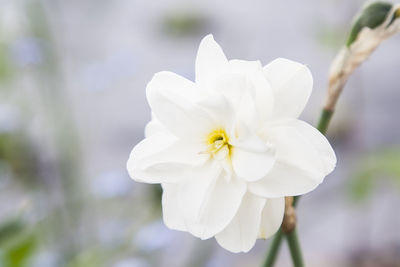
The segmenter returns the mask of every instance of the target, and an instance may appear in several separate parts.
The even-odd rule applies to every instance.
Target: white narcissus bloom
[[[201,41],[196,60],[196,83],[170,72],[156,73],[146,88],[147,98],[153,113],[153,118],[146,128],[146,138],[132,149],[127,165],[130,176],[136,181],[148,183],[161,183],[163,190],[162,202],[164,223],[170,228],[188,232],[202,239],[215,238],[221,246],[233,252],[247,252],[253,247],[257,238],[268,238],[280,228],[284,211],[284,197],[304,194],[314,189],[333,170],[336,163],[335,154],[327,140],[320,132],[308,124],[297,119],[307,102],[312,89],[312,75],[306,66],[286,59],[277,59],[264,67],[257,61],[227,60],[223,52],[212,36],[208,35]]]

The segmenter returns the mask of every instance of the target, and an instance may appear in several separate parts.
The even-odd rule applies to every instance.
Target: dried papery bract
[[[388,3],[378,2],[370,5],[365,8],[356,21],[350,34],[349,39],[345,47],[343,47],[335,58],[330,68],[328,92],[324,108],[333,111],[338,98],[349,77],[360,64],[365,61],[382,42],[400,31],[400,5],[392,5]]]

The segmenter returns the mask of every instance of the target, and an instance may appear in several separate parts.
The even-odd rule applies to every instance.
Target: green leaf
[[[386,19],[392,7],[392,3],[380,2],[376,2],[369,5],[363,10],[361,14],[358,18],[354,23],[347,41],[346,46],[349,47],[356,40],[358,35],[364,27],[367,27],[373,29],[381,25]]]
[[[32,235],[28,235],[22,239],[17,242],[5,252],[3,256],[3,260],[5,267],[21,267],[28,266],[28,264],[29,260],[33,253],[36,247],[36,238]]]
[[[7,222],[0,225],[0,248],[20,234],[24,229],[24,224],[19,220],[11,220]]]
[[[31,256],[37,245],[37,239],[30,229],[27,228],[25,223],[20,219],[16,218],[0,225],[0,250],[1,254],[0,261],[0,266],[9,267],[23,267],[28,266],[29,260]]]
[[[168,33],[172,35],[179,36],[183,36],[193,34],[200,32],[204,28],[206,20],[200,14],[190,13],[180,13],[174,14],[169,15],[165,18],[163,22],[164,30]]]
[[[366,172],[358,173],[355,177],[351,182],[350,187],[350,193],[353,200],[358,201],[362,201],[366,199],[371,193],[373,190],[373,185],[372,181],[373,175],[367,171]]]
[[[358,201],[365,200],[373,191],[375,183],[378,179],[383,179],[394,182],[399,185],[400,190],[400,149],[389,149],[391,150],[374,151],[373,153],[369,154],[363,159],[361,160],[358,168],[355,172],[349,186],[351,196],[354,200]]]
[[[2,43],[0,43],[0,82],[9,80],[12,76],[13,74],[14,66],[10,56],[10,51],[8,46]],[[5,86],[1,89],[6,88]]]

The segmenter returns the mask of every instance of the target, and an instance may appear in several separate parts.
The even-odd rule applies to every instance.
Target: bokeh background
[[[302,118],[315,126],[324,99],[330,62],[345,41],[352,19],[364,2],[357,0],[313,0],[293,1],[252,0],[246,1],[212,0],[197,1],[191,0],[142,1],[136,0],[0,0],[0,266],[9,267],[84,267],[221,266],[260,266],[270,242],[260,240],[248,254],[232,254],[219,247],[214,240],[201,241],[188,234],[167,229],[162,223],[159,187],[136,183],[128,177],[125,164],[132,147],[142,139],[144,127],[151,117],[145,97],[145,86],[155,72],[168,69],[193,80],[195,55],[201,38],[211,32],[229,57],[252,60],[260,59],[265,64],[279,56],[306,63],[314,75],[314,91]],[[337,168],[318,189],[302,198],[298,210],[299,233],[307,266],[400,266],[400,49],[400,35],[383,43],[367,62],[356,71],[346,87],[328,132],[338,157]],[[277,266],[290,266],[290,257],[285,243],[280,253]]]

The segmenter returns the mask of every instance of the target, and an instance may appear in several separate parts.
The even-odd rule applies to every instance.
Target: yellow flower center
[[[217,129],[213,131],[208,135],[206,140],[208,145],[208,152],[214,156],[222,157],[225,158],[226,156],[230,156],[231,152],[231,146],[229,143],[229,139],[224,129]]]

